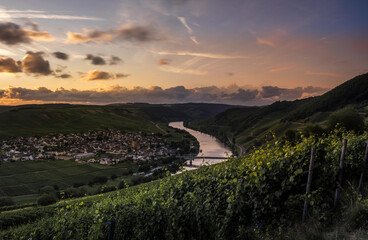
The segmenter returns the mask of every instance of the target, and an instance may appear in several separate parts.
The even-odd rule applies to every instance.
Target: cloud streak
[[[63,15],[46,13],[48,12],[45,11],[31,10],[10,10],[0,9],[0,20],[9,19],[9,18],[14,19],[25,19],[23,18],[30,19],[45,19],[66,20],[78,20],[97,21],[101,21],[105,19],[103,19],[95,17],[83,16]]]
[[[151,52],[158,55],[167,55],[186,56],[191,56],[207,58],[218,59],[245,59],[249,57],[241,56],[236,56],[217,54],[209,53],[191,52],[186,51],[170,52],[161,51],[157,52],[153,51]]]
[[[189,26],[185,18],[183,17],[178,17],[178,19],[184,26],[187,30],[189,34],[193,34],[193,31]]]

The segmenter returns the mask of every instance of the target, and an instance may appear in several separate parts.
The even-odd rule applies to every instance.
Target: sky
[[[298,99],[319,95],[358,75],[368,73],[368,0],[312,0],[308,1],[294,0],[106,0],[1,0],[0,5],[0,105],[14,105],[34,103],[52,103],[63,102],[81,104],[105,104],[123,102],[171,103],[200,102],[248,105],[264,105],[277,101]]]

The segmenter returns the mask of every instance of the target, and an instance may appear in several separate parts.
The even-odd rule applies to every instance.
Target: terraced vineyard
[[[326,232],[330,226],[344,218],[343,226],[346,231],[353,231],[357,229],[366,229],[368,216],[367,193],[367,182],[366,180],[360,196],[354,193],[361,171],[367,133],[360,135],[336,131],[322,138],[302,137],[297,144],[276,141],[237,159],[230,159],[226,162],[145,184],[100,196],[56,205],[54,214],[48,215],[36,223],[28,224],[1,232],[0,239],[51,239],[103,239],[107,237],[108,227],[105,223],[114,219],[116,223],[115,234],[116,239],[295,239],[296,234],[288,236],[289,230],[301,221],[303,203],[306,197],[310,206],[308,214],[309,219],[314,219],[314,225],[320,224]],[[348,146],[345,158],[344,180],[341,186],[343,190],[338,207],[333,209],[333,198],[336,187],[336,179],[339,169],[339,159],[343,139],[348,139]],[[305,195],[305,186],[307,178],[310,153],[312,145],[317,148],[311,194]],[[350,221],[342,215],[345,210],[355,206],[363,206]]]

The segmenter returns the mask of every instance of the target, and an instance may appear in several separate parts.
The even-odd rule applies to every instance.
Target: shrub
[[[39,205],[43,206],[51,204],[56,202],[56,197],[52,195],[44,193],[43,195],[38,198],[37,203]]]
[[[345,128],[345,129],[349,131],[361,132],[365,129],[364,119],[359,113],[351,109],[343,109],[331,114],[328,119],[328,124],[330,129],[334,129],[336,126],[338,124]]]
[[[72,187],[65,189],[64,194],[65,197],[68,198],[78,197],[83,196],[83,195],[79,189]]]
[[[116,174],[112,174],[110,178],[113,180],[117,178],[117,175]]]

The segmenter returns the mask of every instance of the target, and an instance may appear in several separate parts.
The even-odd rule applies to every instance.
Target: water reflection
[[[184,127],[183,122],[170,122],[169,126],[187,131],[197,139],[200,145],[200,153],[196,156],[203,157],[201,156],[208,157],[228,157],[232,155],[231,150],[222,143],[219,140],[212,136],[195,130]],[[212,164],[218,163],[227,160],[225,159],[215,159],[202,158],[193,160],[193,165],[196,166]]]

